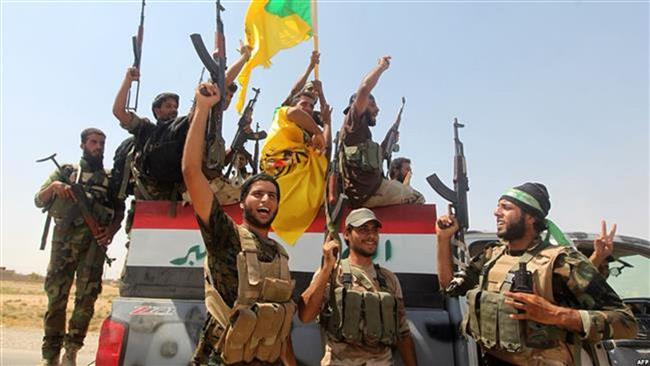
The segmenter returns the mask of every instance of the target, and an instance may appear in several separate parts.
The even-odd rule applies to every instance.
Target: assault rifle
[[[75,199],[75,203],[79,210],[83,218],[84,222],[90,230],[94,238],[97,238],[100,234],[101,227],[97,222],[91,211],[90,204],[82,185],[76,182],[71,182],[63,173],[62,167],[59,164],[55,158],[56,153],[42,159],[36,160],[36,162],[44,162],[51,159],[58,169],[61,181],[71,187],[71,191]],[[115,259],[109,257],[106,253],[106,247],[101,246],[94,241],[96,247],[103,251],[107,264],[110,266]],[[43,240],[48,235],[46,231],[43,236]],[[77,177],[81,177],[81,172],[79,172]],[[41,249],[43,249],[43,245],[42,243]]]
[[[332,159],[329,165],[329,169],[327,178],[326,195],[327,201],[325,205],[327,228],[326,232],[339,243],[339,253],[342,253],[341,243],[339,235],[339,228],[343,210],[344,210],[347,202],[347,197],[343,191],[339,173],[340,135],[338,131],[334,140],[334,151]]]
[[[390,171],[390,166],[392,159],[392,152],[399,152],[399,127],[401,122],[401,118],[406,100],[405,101],[405,96],[401,98],[402,103],[395,121],[391,127],[388,131],[381,145],[383,153],[383,160],[385,160],[387,165],[387,171]]]
[[[259,143],[260,139],[256,139],[258,140],[255,140],[254,155],[252,161],[252,169],[253,175],[254,175],[258,174],[259,162]],[[255,133],[259,133],[259,123],[256,123],[256,129]]]
[[[228,178],[233,167],[238,152],[247,155],[248,162],[253,160],[244,148],[244,144],[249,140],[258,141],[266,138],[268,134],[264,131],[259,131],[247,133],[246,130],[252,120],[252,116],[255,104],[261,89],[257,88],[252,88],[256,95],[250,100],[248,102],[238,122],[238,128],[231,144],[229,153],[226,157],[226,161],[230,161],[226,176]]]
[[[438,194],[451,203],[453,210],[452,214],[455,216],[459,224],[459,229],[455,235],[456,242],[454,246],[455,254],[454,252],[455,265],[466,264],[469,262],[469,254],[464,239],[464,235],[469,227],[468,206],[467,193],[469,190],[466,163],[464,153],[463,144],[460,140],[458,134],[458,129],[465,126],[459,123],[456,117],[454,120],[454,144],[455,148],[454,163],[454,189],[452,190],[443,183],[435,173],[425,179]]]
[[[140,20],[140,23],[138,27],[137,35],[132,36],[132,45],[134,57],[134,61],[132,66],[140,70],[142,51],[144,28],[144,16],[145,0],[142,0]],[[136,90],[133,107],[131,107],[130,99],[131,95],[131,90],[130,88],[127,94],[126,110],[137,111],[139,94],[140,87],[140,83],[139,79],[134,82],[136,82]]]
[[[224,166],[225,152],[225,142],[222,136],[223,110],[225,95],[225,71],[226,65],[224,27],[221,18],[221,11],[225,10],[219,0],[216,0],[216,18],[217,28],[215,34],[215,50],[212,57],[206,48],[200,34],[195,33],[190,35],[192,43],[201,61],[210,74],[211,82],[217,86],[220,91],[221,99],[211,110],[206,135],[206,166],[209,171],[216,171],[221,172],[221,168]],[[203,95],[207,91],[201,91]]]

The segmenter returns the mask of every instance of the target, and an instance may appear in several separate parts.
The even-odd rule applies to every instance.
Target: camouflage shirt
[[[343,342],[339,342],[327,334],[327,339],[324,357],[321,362],[321,365],[392,365],[392,352],[390,347],[381,345],[374,346],[360,345],[355,345]],[[398,323],[399,336],[402,337],[410,334],[409,326],[407,321],[401,286],[397,277],[394,273],[384,267],[380,267],[381,273],[385,280],[388,292],[394,295],[397,301]],[[378,290],[380,286],[374,266],[362,267],[350,264],[365,272],[368,279],[372,279],[373,284]],[[330,291],[328,282],[325,291],[322,308],[323,311],[329,300]],[[340,266],[337,269],[337,286],[343,286],[342,280],[343,272]],[[357,279],[353,276],[352,288],[361,291],[366,291],[364,287],[358,283]],[[312,282],[316,278],[320,269],[314,275]]]
[[[579,310],[583,325],[583,331],[579,336],[584,342],[595,343],[604,339],[623,338],[635,338],[637,330],[637,325],[633,314],[585,256],[572,247],[566,247],[553,263],[553,276],[552,281],[553,295],[558,305]],[[472,259],[466,270],[457,274],[453,282],[444,292],[450,296],[463,296],[468,291],[478,286],[482,270],[485,264],[491,260],[496,248],[506,244],[502,242],[496,242],[486,246],[483,252]],[[529,247],[529,251],[533,250],[542,240],[536,239],[538,243]],[[518,254],[512,252],[508,254],[514,256]]]
[[[242,250],[236,223],[225,213],[215,194],[213,201],[209,222],[205,224],[197,215],[197,220],[207,252],[207,268],[214,282],[213,286],[219,293],[227,305],[232,307],[237,299],[238,289],[237,255]],[[219,339],[215,334],[214,330],[218,325],[215,319],[208,314],[208,318],[201,334],[194,356],[193,363],[198,364],[214,363],[218,364],[222,362],[212,346],[218,343]],[[258,249],[258,259],[263,262],[271,262],[279,253],[276,247],[277,243],[271,239],[265,240],[255,235]],[[280,363],[267,363],[256,360],[249,365],[274,365]]]

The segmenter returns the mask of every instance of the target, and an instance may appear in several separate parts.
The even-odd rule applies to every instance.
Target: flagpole
[[[316,0],[311,0],[311,10],[312,30],[312,34],[314,47],[314,51],[319,51],[318,27],[317,14],[318,16],[317,9],[317,4]],[[319,80],[319,64],[316,64],[314,68],[314,76],[316,80]]]

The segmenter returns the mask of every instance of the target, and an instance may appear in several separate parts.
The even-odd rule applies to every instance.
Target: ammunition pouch
[[[517,320],[509,318],[511,314],[517,314],[517,309],[505,303],[506,298],[502,293],[511,290],[512,280],[515,271],[520,263],[529,263],[535,254],[525,253],[519,260],[508,258],[510,270],[506,273],[492,275],[490,269],[501,270],[504,266],[495,264],[503,255],[505,251],[498,254],[496,258],[484,266],[484,272],[481,276],[480,285],[466,293],[468,311],[462,323],[462,329],[465,334],[472,337],[485,349],[501,350],[512,353],[521,352],[530,352],[534,349],[547,349],[556,347],[562,342],[566,342],[569,333],[555,326],[544,325],[531,321]],[[492,279],[497,278],[496,284]]]
[[[344,158],[347,164],[365,171],[374,171],[382,169],[382,149],[380,145],[370,139],[357,145],[349,146],[343,145]]]
[[[227,306],[221,296],[212,286],[213,280],[206,265],[206,289],[206,307],[220,326],[216,332],[226,336],[218,337],[217,343],[213,345],[225,363],[230,364],[244,362],[249,363],[256,359],[265,362],[274,362],[278,360],[286,344],[291,328],[292,320],[296,310],[296,305],[291,299],[295,283],[291,278],[288,268],[288,256],[278,244],[279,255],[271,262],[261,262],[258,258],[258,251],[253,233],[240,226],[239,233],[242,250],[237,256],[238,278],[238,296],[233,308]]]
[[[365,287],[368,291],[360,291],[351,288],[344,269],[344,285],[334,288],[333,297],[330,301],[329,306],[320,316],[321,325],[329,335],[338,341],[343,341],[352,344],[374,346],[379,344],[389,346],[396,344],[398,337],[398,331],[397,302],[395,297],[384,288],[380,291],[372,291],[373,287]],[[365,279],[358,282],[365,283],[370,283]],[[356,272],[355,268],[352,273]]]

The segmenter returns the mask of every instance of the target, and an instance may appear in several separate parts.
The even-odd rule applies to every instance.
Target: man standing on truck
[[[375,126],[379,109],[371,92],[378,82],[380,77],[390,66],[390,55],[379,58],[378,64],[362,81],[356,93],[350,97],[349,106],[344,110],[345,116],[340,134],[342,143],[343,160],[342,173],[344,191],[353,207],[376,207],[389,205],[414,203],[422,205],[425,201],[423,195],[408,185],[404,185],[400,181],[384,179],[382,168],[383,156],[380,145],[373,141],[370,127]]]
[[[309,287],[302,293],[299,304],[299,318],[304,323],[312,322],[320,313],[320,325],[324,328],[326,335],[326,350],[320,365],[393,365],[391,346],[396,346],[405,365],[409,366],[417,364],[415,348],[407,322],[401,287],[398,279],[394,273],[372,262],[372,258],[377,249],[381,224],[373,212],[365,207],[350,212],[345,221],[344,239],[349,248],[349,257],[337,263],[336,257],[339,246],[337,242],[328,238],[323,246],[323,260],[321,268],[317,270]]]
[[[210,108],[220,100],[219,89],[214,84],[204,83],[198,87],[195,98],[196,106],[185,145],[182,162],[184,181],[192,201],[207,252],[205,268],[206,307],[209,313],[193,358],[194,365],[221,362],[227,364],[275,365],[280,363],[296,365],[290,335],[292,317],[295,312],[295,304],[291,299],[294,284],[288,266],[288,255],[281,245],[268,236],[270,226],[277,212],[280,193],[278,183],[271,177],[262,173],[251,177],[242,185],[240,206],[243,211],[243,223],[238,225],[225,213],[202,170],[206,123]]]
[[[463,322],[463,331],[477,341],[488,364],[543,365],[579,365],[582,345],[596,343],[604,339],[621,338],[634,338],[638,332],[634,316],[585,256],[569,245],[551,245],[547,234],[543,240],[540,234],[546,229],[559,243],[566,240],[556,226],[546,218],[551,206],[546,186],[539,183],[526,183],[505,192],[499,200],[495,212],[499,241],[486,246],[483,252],[472,259],[468,267],[454,276],[452,272],[451,238],[458,229],[458,224],[454,216],[442,216],[437,223],[437,261],[440,286],[448,296],[467,296],[468,311]],[[598,240],[612,240],[613,231],[608,235],[605,231]]]
[[[83,155],[78,165],[66,164],[50,175],[35,197],[35,203],[38,208],[47,207],[48,213],[55,221],[50,260],[44,285],[48,298],[47,310],[44,316],[44,332],[41,365],[59,365],[60,351],[64,347],[63,365],[75,365],[77,352],[82,347],[94,309],[95,302],[102,289],[101,280],[105,256],[105,250],[96,247],[109,245],[120,226],[124,211],[123,202],[117,200],[109,190],[110,170],[105,170],[103,166],[105,135],[100,129],[88,128],[81,132],[81,147]],[[88,199],[87,206],[92,217],[99,227],[97,235],[94,237],[79,208],[80,203],[69,184],[79,184]],[[66,310],[70,289],[76,274],[76,289],[74,307],[66,332]]]

